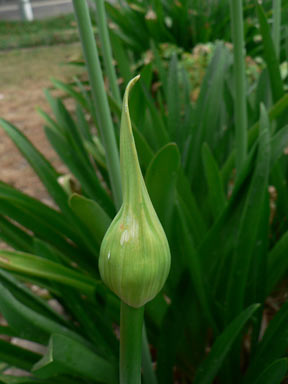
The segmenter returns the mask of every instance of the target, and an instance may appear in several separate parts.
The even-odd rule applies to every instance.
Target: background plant
[[[287,110],[288,98],[285,92],[286,77],[281,73],[269,23],[272,9],[250,3],[250,13],[258,20],[261,50],[266,63],[257,67],[256,76],[249,79],[245,97],[247,104],[247,157],[235,176],[235,154],[238,144],[235,140],[235,112],[233,102],[238,89],[233,86],[233,56],[230,46],[220,41],[215,44],[198,96],[194,97],[189,69],[182,53],[175,49],[163,60],[156,41],[149,46],[154,58],[146,66],[139,60],[139,51],[131,52],[119,34],[112,33],[112,51],[117,63],[117,73],[126,85],[136,67],[141,73],[141,84],[131,92],[130,108],[137,150],[148,190],[155,208],[168,237],[172,259],[171,273],[164,289],[146,308],[145,318],[153,362],[157,360],[155,378],[151,365],[147,344],[143,344],[143,382],[170,383],[174,382],[212,383],[215,378],[222,383],[281,383],[287,372],[287,304],[277,285],[282,283],[284,287],[287,268],[287,190],[286,177],[287,161],[283,153],[287,144]],[[2,126],[29,162],[47,189],[53,201],[53,209],[4,183],[0,183],[1,238],[16,251],[1,250],[1,288],[0,309],[9,324],[0,330],[5,335],[31,340],[48,347],[43,356],[1,340],[1,358],[4,370],[11,365],[32,372],[37,383],[117,382],[119,303],[117,298],[103,286],[99,278],[98,261],[100,243],[120,203],[113,197],[107,150],[101,127],[101,111],[93,106],[93,85],[82,79],[76,79],[68,85],[55,80],[53,84],[75,100],[75,112],[69,112],[61,99],[45,90],[53,115],[41,112],[45,120],[45,131],[49,141],[70,172],[63,178],[18,129],[2,119]],[[116,95],[112,93],[112,81],[110,76],[108,92],[109,113],[117,141],[121,107]],[[50,297],[56,298],[63,308],[63,313],[56,313],[47,303]],[[46,296],[40,297],[32,293],[28,286],[32,283],[45,288]],[[17,382],[16,378],[0,375],[4,383]],[[277,313],[271,309],[271,302],[283,304]],[[32,379],[23,377],[18,382],[30,383]],[[284,60],[286,52],[281,49],[280,62]]]

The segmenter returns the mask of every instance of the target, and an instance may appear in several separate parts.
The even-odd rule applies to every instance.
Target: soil
[[[52,163],[60,171],[66,171],[47,141],[43,129],[43,120],[35,108],[39,107],[49,113],[49,107],[44,95],[43,89],[51,86],[51,77],[63,80],[69,80],[82,70],[77,67],[62,64],[80,57],[80,45],[76,43],[70,45],[17,50],[0,53],[0,116],[18,127],[31,141]],[[0,127],[0,179],[28,194],[49,203],[49,196],[37,176],[27,162],[21,155],[4,131]]]

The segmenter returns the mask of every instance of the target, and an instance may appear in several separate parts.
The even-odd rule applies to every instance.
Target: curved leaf
[[[230,323],[222,334],[218,337],[213,345],[211,350],[208,356],[198,369],[193,384],[208,384],[212,383],[222,365],[232,346],[234,342],[237,338],[241,332],[244,326],[251,317],[260,306],[259,304],[254,304],[249,307],[245,310],[239,315]]]
[[[58,282],[76,288],[89,295],[93,295],[94,292],[99,282],[88,276],[82,274],[57,263],[40,257],[25,253],[0,250],[0,267],[5,269],[43,278]]]

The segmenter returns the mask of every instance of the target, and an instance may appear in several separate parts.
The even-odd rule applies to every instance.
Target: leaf
[[[273,42],[269,25],[262,6],[257,2],[256,4],[257,14],[260,26],[260,29],[263,41],[264,53],[264,57],[266,62],[270,80],[271,87],[273,98],[274,103],[278,101],[284,94],[283,84],[281,77],[279,64],[275,50]]]
[[[112,49],[115,60],[116,60],[120,75],[124,80],[125,84],[129,82],[133,74],[130,68],[130,64],[131,60],[128,56],[128,52],[127,51],[124,47],[121,40],[113,30],[114,29],[110,29],[110,37],[112,45]]]
[[[245,291],[246,287],[254,249],[256,245],[256,241],[259,227],[263,213],[263,205],[267,195],[270,157],[269,134],[269,122],[267,113],[263,105],[261,107],[259,147],[256,166],[250,186],[246,202],[242,214],[236,241],[233,259],[228,279],[227,292],[227,320],[241,312],[243,308],[244,304]]]
[[[146,168],[149,164],[152,159],[154,154],[151,148],[146,139],[138,129],[133,125],[133,133],[136,146],[138,155],[139,155],[139,162],[141,166],[142,167]]]
[[[286,231],[270,252],[268,258],[268,267],[269,273],[267,277],[268,281],[267,282],[267,292],[270,293],[275,286],[284,276],[288,268],[288,260],[287,256],[288,248],[288,231]]]
[[[277,360],[267,367],[263,372],[256,380],[253,384],[281,384],[283,379],[285,378],[287,370],[287,358],[285,358]]]
[[[22,251],[31,252],[32,248],[32,244],[33,242],[32,237],[8,220],[2,216],[0,214],[0,238],[9,245],[13,247],[14,249]]]
[[[216,219],[223,210],[226,204],[226,198],[222,181],[221,175],[217,164],[208,145],[205,143],[202,148],[202,156],[205,174],[208,187],[209,198],[210,206],[215,218]]]
[[[142,133],[145,127],[146,116],[146,112],[144,107],[143,109],[143,105],[145,105],[145,96],[143,91],[143,87],[147,89],[150,89],[152,78],[152,64],[147,64],[149,65],[144,66],[140,73],[141,76],[139,80],[139,84],[140,86],[136,87],[131,90],[130,107],[131,120],[137,127]],[[143,134],[146,136],[145,131]]]
[[[288,329],[287,325],[288,319],[288,303],[285,303],[271,321],[268,327],[265,332],[264,337],[258,345],[253,356],[252,356],[250,364],[244,377],[243,384],[254,384],[256,379],[261,375],[263,371],[263,367],[267,367],[271,364],[277,359],[281,358],[286,352],[288,343]]]
[[[166,129],[166,126],[164,121],[164,117],[156,106],[155,101],[151,95],[146,88],[143,88],[143,93],[145,97],[145,102],[146,106],[150,113],[151,117],[150,121],[147,123],[151,125],[150,131],[151,141],[155,142],[156,149],[160,148],[165,145],[169,142],[169,135]]]
[[[79,130],[80,133],[83,138],[83,140],[86,140],[92,143],[93,141],[91,133],[89,124],[86,119],[85,114],[82,108],[79,104],[77,104],[76,111],[77,123]]]
[[[20,377],[12,376],[4,374],[4,375],[0,374],[0,383],[3,384],[81,384],[79,383],[84,384],[84,382],[78,378],[77,379],[64,377],[59,376],[59,377],[53,379],[52,381],[48,380],[43,380],[28,376]]]
[[[209,291],[206,284],[205,277],[199,257],[199,255],[193,243],[193,241],[189,232],[189,222],[186,221],[182,206],[178,202],[177,207],[177,211],[179,218],[178,236],[181,240],[179,246],[179,251],[182,250],[184,262],[184,268],[189,271],[193,285],[201,307],[206,318],[209,322],[213,329],[216,334],[218,333],[218,328],[212,313],[211,312],[212,307],[210,301],[211,299]]]
[[[22,348],[0,339],[0,361],[6,363],[10,366],[16,367],[25,370],[30,371],[35,363],[42,357],[37,353],[32,352],[26,349]]]
[[[51,79],[51,80],[54,86],[62,91],[63,91],[69,95],[76,101],[85,109],[89,111],[90,111],[90,107],[85,97],[80,93],[75,90],[73,86],[70,85],[58,80],[54,78]],[[48,92],[46,90],[46,97],[48,96]],[[50,95],[51,96],[50,101],[52,98],[52,96]]]
[[[32,310],[44,316],[49,319],[59,322],[64,325],[67,325],[67,321],[57,312],[53,310],[51,306],[45,301],[37,295],[33,294],[31,290],[26,287],[26,285],[21,284],[18,280],[9,273],[1,269],[0,270],[0,281],[3,286],[8,289],[11,294],[24,305],[29,307]]]
[[[215,341],[208,356],[204,361],[199,367],[196,372],[195,378],[193,384],[208,384],[212,383],[220,369],[232,346],[234,342],[240,334],[243,328],[247,322],[252,316],[255,312],[260,306],[259,304],[254,304],[249,307],[243,311],[230,323],[224,331]]]
[[[85,242],[85,245],[88,247],[92,254],[94,253],[93,240],[91,244],[91,238],[87,237],[85,228],[81,224],[75,217],[68,204],[68,198],[66,193],[58,182],[58,175],[56,171],[48,161],[16,127],[4,120],[0,118],[0,125],[2,125],[4,129],[30,164],[39,177],[49,193],[56,203],[61,209],[66,216],[69,224],[73,223],[81,237],[81,242]]]
[[[112,323],[103,311],[103,306],[106,305],[106,292],[104,292],[105,287],[99,285],[95,297],[96,306],[92,306],[90,302],[77,290],[57,282],[53,282],[53,288],[56,287],[60,292],[60,296],[65,299],[65,312],[67,316],[72,315],[73,319],[79,323],[79,331],[81,328],[81,334],[85,335],[95,346],[95,350],[104,356],[113,356],[118,349],[118,347],[115,336],[112,332]],[[59,257],[57,251],[47,244],[36,240],[34,246],[37,255],[52,261],[58,261],[62,259]]]
[[[89,295],[93,295],[95,289],[99,283],[90,277],[82,274],[55,262],[44,259],[40,257],[25,253],[0,250],[0,266],[5,269],[20,272],[29,275],[56,281],[69,286],[74,287]]]
[[[62,213],[53,209],[37,200],[0,181],[0,211],[12,219],[17,221],[22,225],[34,232],[38,235],[49,240],[54,244],[69,249],[72,254],[73,252],[72,247],[67,244],[64,238],[64,235],[77,242],[81,241],[78,235]]]
[[[161,222],[166,230],[170,228],[173,208],[175,199],[177,175],[180,164],[180,155],[176,144],[168,144],[157,152],[150,163],[145,176],[145,182],[154,207]]]
[[[4,374],[5,375],[0,374],[0,383],[3,384],[40,384],[44,383],[41,379],[38,380],[33,377],[34,378],[28,377],[19,377],[11,376]],[[49,383],[45,382],[47,383],[45,384],[51,384]]]
[[[56,376],[60,374],[78,375],[82,377],[102,383],[113,384],[117,383],[117,371],[112,364],[93,352],[93,351],[82,344],[63,335],[57,334],[53,334],[50,339],[47,352],[44,356],[33,368],[33,372],[40,378],[48,378]]]
[[[180,278],[176,288],[173,293],[173,297],[171,299],[171,303],[168,307],[161,325],[159,332],[157,344],[157,368],[156,372],[158,381],[159,384],[171,384],[174,382],[173,377],[173,370],[178,350],[184,342],[187,325],[191,318],[191,282],[186,271],[184,272]]]
[[[286,111],[288,104],[288,94],[286,94],[269,109],[269,117],[270,123],[276,119],[280,116]],[[227,182],[231,174],[235,161],[235,150],[232,150],[225,163],[221,170],[223,181]],[[253,146],[258,138],[259,132],[259,120],[249,129],[248,136],[248,149],[250,150]]]
[[[222,94],[228,61],[229,54],[226,48],[222,43],[218,43],[216,47],[215,52],[207,70],[201,88],[200,94],[197,100],[196,108],[194,118],[193,130],[189,146],[187,150],[186,168],[190,180],[193,180],[202,169],[200,165],[201,157],[201,148],[203,143],[207,142],[211,149],[214,150],[215,144],[215,133],[219,131],[218,126],[221,109]]]
[[[170,137],[173,141],[177,141],[179,144],[179,140],[180,128],[179,130],[180,124],[180,103],[179,96],[178,73],[178,64],[177,55],[173,53],[169,66],[167,85],[167,98],[168,120],[168,130]]]
[[[193,236],[193,240],[197,246],[203,239],[207,231],[207,227],[205,222],[201,211],[193,193],[191,190],[191,186],[189,181],[187,177],[184,173],[182,168],[180,167],[178,174],[177,187],[177,200],[179,200],[180,205],[183,206],[183,211],[185,214],[187,222],[189,222],[190,231]]]
[[[272,138],[270,143],[271,147],[270,168],[272,169],[277,162],[280,157],[284,154],[284,150],[288,147],[288,126],[285,126],[277,132],[276,132]]]
[[[68,211],[67,199],[67,195],[57,182],[58,174],[52,166],[47,160],[17,128],[8,122],[0,118],[0,123],[6,132],[10,137],[27,160],[31,166],[37,174],[45,186],[48,192],[54,200],[64,212]]]
[[[10,326],[17,331],[19,337],[41,343],[46,343],[52,333],[58,333],[66,335],[82,343],[86,344],[86,341],[77,334],[60,324],[34,311],[20,302],[0,283],[0,311]]]
[[[65,162],[67,166],[80,182],[86,194],[90,197],[100,202],[101,205],[111,213],[114,213],[112,201],[111,200],[101,184],[91,163],[89,156],[78,128],[75,123],[72,117],[59,98],[53,101],[56,106],[56,115],[59,126],[61,126],[61,132],[55,132],[55,128],[51,130],[46,128],[45,131],[49,141],[61,159]]]
[[[73,211],[85,225],[90,231],[91,235],[95,238],[99,245],[100,245],[105,234],[111,222],[111,219],[101,207],[98,203],[92,200],[86,198],[80,195],[73,194],[70,199],[69,203]]]

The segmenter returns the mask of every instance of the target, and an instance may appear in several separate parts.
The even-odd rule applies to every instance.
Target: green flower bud
[[[128,105],[128,96],[131,89],[140,76],[136,76],[127,86],[124,98],[121,123],[120,144],[120,155],[123,204],[106,233],[101,246],[99,262],[100,275],[105,284],[128,305],[137,308],[142,306],[157,295],[166,281],[170,267],[170,251],[166,236],[154,209],[147,191],[140,168],[133,136]]]

